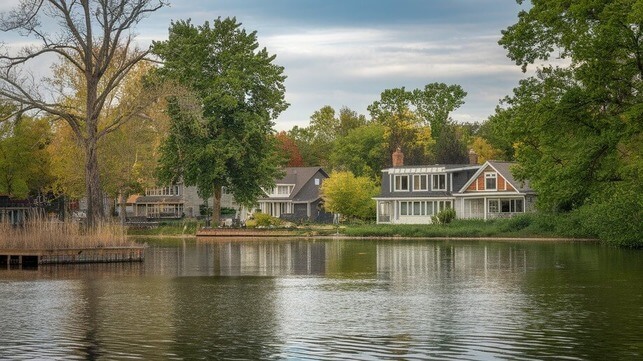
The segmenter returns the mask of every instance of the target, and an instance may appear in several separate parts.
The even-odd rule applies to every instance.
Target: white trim
[[[431,191],[447,191],[447,174],[445,173],[433,173],[435,174],[431,174]],[[435,176],[444,176],[444,189],[438,188],[435,187],[434,184],[433,180]]]

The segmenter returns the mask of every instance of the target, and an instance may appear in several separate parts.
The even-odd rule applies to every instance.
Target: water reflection
[[[593,244],[396,241],[306,241],[198,242],[185,240],[163,245],[150,245],[144,263],[48,266],[32,270],[0,270],[0,359],[329,359],[559,359],[635,359],[643,356],[639,335],[643,332],[643,264],[640,252],[607,248]]]

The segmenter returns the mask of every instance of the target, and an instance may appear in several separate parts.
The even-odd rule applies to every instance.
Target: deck
[[[296,231],[286,230],[256,229],[235,228],[213,228],[209,229],[203,229],[197,230],[196,235],[198,237],[249,237],[253,238],[260,237],[292,237],[303,236]]]
[[[45,264],[89,263],[128,262],[140,262],[144,260],[144,247],[103,247],[99,248],[81,248],[59,249],[0,249],[0,268],[6,268],[14,266],[35,266]]]

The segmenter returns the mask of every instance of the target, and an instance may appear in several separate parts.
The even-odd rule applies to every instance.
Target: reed
[[[118,223],[105,221],[100,223],[94,228],[88,229],[78,222],[53,220],[40,216],[33,216],[20,226],[13,226],[5,222],[0,223],[0,248],[9,249],[58,249],[81,248],[122,247],[134,246],[133,242],[127,239],[125,228]]]

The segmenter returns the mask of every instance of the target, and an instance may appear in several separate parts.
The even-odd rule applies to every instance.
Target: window
[[[499,207],[498,200],[489,200],[488,203],[488,209],[490,213],[495,213],[499,212]]]
[[[407,212],[408,202],[401,202],[400,207],[400,215],[405,215],[409,214]]]
[[[485,173],[485,189],[488,190],[496,190],[497,188],[497,174],[495,173]]]
[[[438,212],[438,211],[452,207],[452,203],[449,199],[445,201],[399,201],[399,216],[430,216]]]
[[[290,194],[293,188],[293,186],[284,185],[281,185],[277,186],[277,195],[286,196]]]
[[[407,191],[409,190],[408,177],[407,175],[396,175],[394,179],[394,190],[397,191]]]
[[[428,190],[428,176],[426,175],[414,175],[413,178],[413,191],[424,191]]]
[[[520,213],[524,212],[524,203],[522,199],[504,199],[500,200],[496,199],[492,199],[488,201],[488,209],[490,213]]]
[[[446,190],[446,174],[434,174],[432,177],[432,190]]]
[[[314,183],[316,186],[319,186],[321,182],[321,179],[317,178],[315,178]]]

